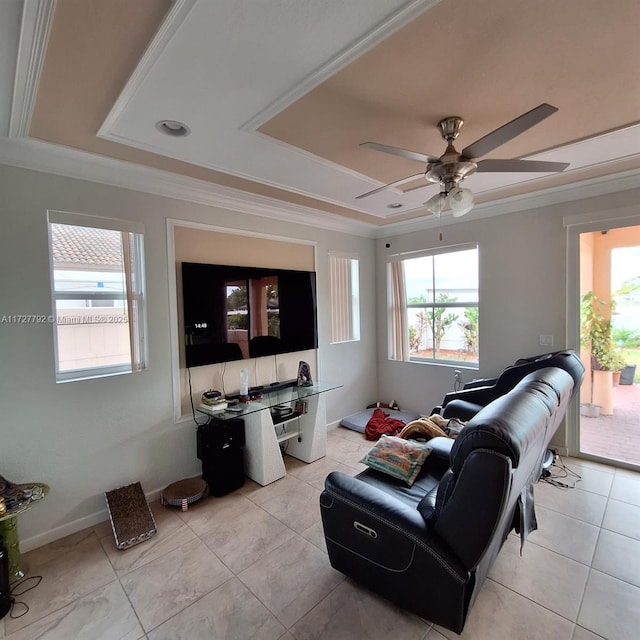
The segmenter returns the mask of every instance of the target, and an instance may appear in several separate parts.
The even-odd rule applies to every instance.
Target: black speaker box
[[[4,545],[3,538],[0,536],[0,619],[2,619],[9,611],[11,607],[11,602],[9,576],[9,568],[7,555],[8,551]]]
[[[202,462],[202,475],[209,488],[210,495],[217,496],[222,496],[244,485],[244,472],[243,447],[245,443],[244,424],[243,419],[220,420],[212,417],[207,424],[198,427],[197,436],[197,456]]]

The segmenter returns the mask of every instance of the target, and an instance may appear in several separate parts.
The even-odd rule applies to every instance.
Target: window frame
[[[144,370],[148,365],[148,358],[144,237],[144,228],[142,224],[119,219],[49,210],[47,214],[47,222],[50,283],[53,325],[54,367],[56,383],[61,383],[126,374]],[[124,234],[131,234],[131,251],[134,256],[132,280],[133,287],[129,294],[132,303],[130,309],[127,300],[126,281],[124,293],[108,292],[88,292],[56,291],[53,246],[52,224],[66,225],[114,231]],[[111,365],[104,365],[59,371],[58,316],[57,302],[61,300],[113,300],[124,301],[124,308],[127,312],[127,324],[134,322],[135,339],[130,341],[130,348],[137,352],[131,354],[130,362]],[[111,309],[118,310],[115,304]]]
[[[391,329],[393,322],[392,314],[394,313],[391,302],[393,298],[391,267],[394,262],[404,263],[409,260],[444,255],[450,255],[464,251],[476,250],[478,287],[476,300],[464,302],[458,301],[437,301],[438,291],[436,284],[437,273],[433,272],[431,286],[428,292],[431,302],[409,303],[405,291],[404,304],[404,310],[407,322],[407,334],[409,329],[408,309],[420,309],[426,311],[440,309],[455,309],[480,308],[480,288],[479,284],[480,268],[480,259],[479,246],[477,242],[468,243],[402,253],[391,255],[387,257],[387,283],[389,319],[388,331],[389,353],[389,359],[405,362],[434,365],[442,365],[469,368],[474,370],[479,369],[479,348],[477,352],[477,361],[444,359],[436,357],[435,341],[432,347],[433,357],[413,355],[407,350],[407,359],[394,358],[393,353]],[[479,341],[479,329],[478,327],[477,339]]]
[[[360,308],[360,257],[352,253],[329,251],[328,256],[329,288],[330,304],[330,344],[340,344],[360,341],[361,337]],[[335,282],[332,263],[337,259],[350,261],[349,270],[349,283],[340,283],[347,286],[342,288],[342,292],[334,290]],[[345,338],[336,334],[340,333],[340,329],[336,327],[337,320],[335,315],[347,315],[349,319],[349,337]],[[338,309],[335,305],[347,305],[348,309]]]

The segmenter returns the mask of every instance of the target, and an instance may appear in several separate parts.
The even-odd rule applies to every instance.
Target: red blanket
[[[365,436],[367,440],[377,441],[382,434],[395,435],[406,425],[404,421],[391,417],[377,407],[374,411],[365,428]]]

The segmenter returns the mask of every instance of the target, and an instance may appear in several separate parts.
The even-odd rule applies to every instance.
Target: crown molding
[[[22,137],[27,136],[35,103],[38,84],[43,61],[56,0],[24,0],[21,24],[21,28],[14,85],[9,126],[9,137]]]
[[[381,226],[348,219],[341,216],[173,173],[30,139],[0,138],[0,163],[18,167],[132,190],[235,211],[315,228],[373,238],[382,238],[465,222],[471,218],[454,218],[447,216],[441,219],[431,216],[391,223]],[[634,169],[611,176],[598,177],[577,183],[550,188],[536,193],[519,195],[477,205],[473,210],[474,220],[512,213],[640,188],[640,169]]]
[[[250,134],[260,138],[271,144],[282,147],[288,151],[308,158],[333,171],[368,182],[377,186],[384,186],[381,182],[373,180],[357,172],[282,141],[270,138],[259,132],[250,132]],[[318,198],[318,194],[303,190],[280,181],[264,179],[243,171],[233,170],[220,164],[208,162],[198,162],[197,166],[249,181],[258,182],[263,185],[283,190],[312,199]],[[194,164],[188,157],[168,152],[159,146],[118,134],[108,132],[98,137],[123,145],[179,161]],[[375,212],[371,212],[359,206],[352,206],[353,210],[378,219],[382,222],[387,218]],[[347,204],[339,200],[323,196],[322,199],[325,203],[344,208]],[[399,198],[404,193],[396,188],[389,188],[389,192],[396,192]],[[363,189],[369,187],[364,185]]]
[[[610,176],[602,176],[567,185],[548,188],[535,193],[517,195],[477,205],[473,209],[472,219],[477,220],[565,203],[640,188],[640,169],[633,169]],[[466,217],[454,218],[446,214],[442,219],[435,216],[392,223],[375,229],[375,238],[385,238],[395,235],[415,232],[465,222],[471,219]]]
[[[0,138],[0,163],[41,172],[88,181],[220,208],[316,228],[372,238],[375,227],[372,225],[308,207],[296,205],[272,198],[149,167],[31,139]]]

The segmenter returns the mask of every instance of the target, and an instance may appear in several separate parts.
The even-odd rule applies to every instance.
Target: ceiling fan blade
[[[360,195],[355,198],[358,199],[362,199],[366,197],[370,196],[383,190],[388,188],[402,185],[420,178],[424,177],[424,173],[420,173],[410,176],[406,177],[396,181],[377,188],[366,193]]]
[[[539,161],[512,159],[486,159],[477,162],[477,172],[561,172],[568,167],[570,163]]]
[[[360,144],[361,147],[365,147],[413,160],[416,160],[425,163],[438,162],[439,158],[428,156],[428,155],[400,148],[379,143],[371,142],[365,142]]]
[[[519,135],[548,117],[557,111],[557,107],[544,103],[518,117],[483,137],[465,148],[460,154],[466,158],[471,159],[482,157],[494,149],[504,144]]]

